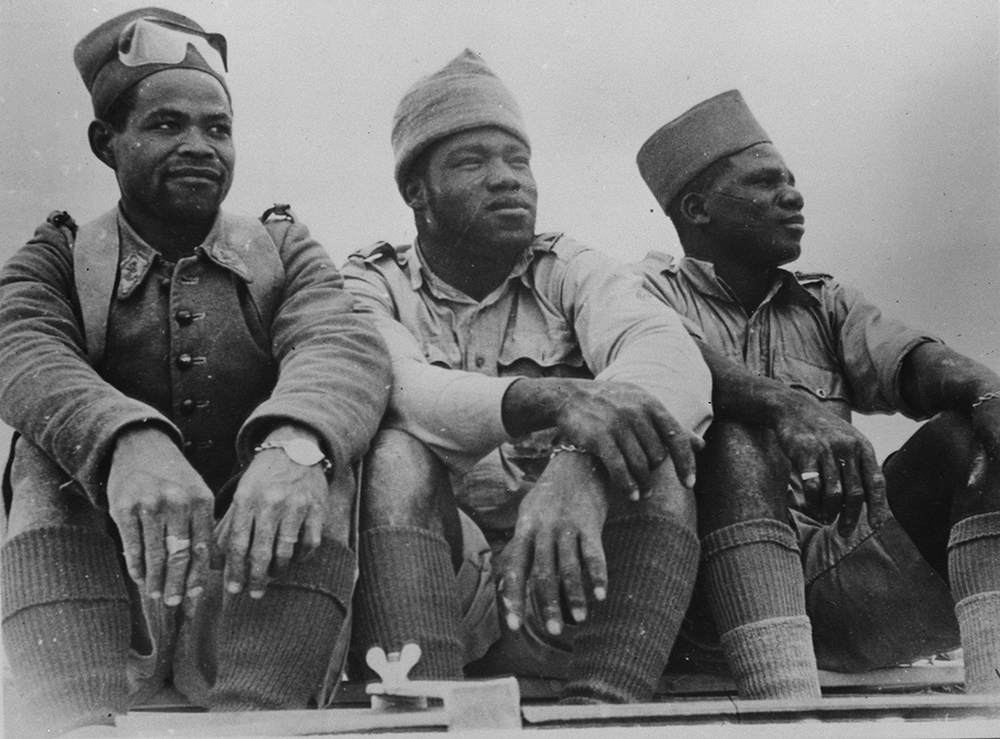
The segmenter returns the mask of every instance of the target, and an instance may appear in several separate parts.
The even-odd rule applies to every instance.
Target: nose
[[[804,205],[804,198],[795,186],[788,185],[779,197],[779,205],[783,208],[797,211],[802,209]]]
[[[491,160],[487,172],[487,182],[489,187],[493,189],[502,190],[508,189],[515,190],[521,188],[521,181],[517,171],[501,157],[497,157]]]
[[[205,133],[195,126],[189,126],[184,132],[179,148],[179,152],[187,156],[203,158],[212,158],[215,154],[215,150]]]

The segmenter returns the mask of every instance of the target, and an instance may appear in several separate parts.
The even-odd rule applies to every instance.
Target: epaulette
[[[655,266],[656,272],[668,272],[672,274],[678,273],[679,269],[679,260],[672,255],[667,253],[654,250],[650,250],[647,254],[642,263],[651,264]]]
[[[261,223],[266,223],[274,221],[284,221],[297,222],[289,204],[283,204],[275,203],[272,207],[267,209],[260,218]]]
[[[74,219],[65,211],[53,211],[47,216],[46,221],[51,225],[62,231],[70,245],[72,245],[78,231],[78,227]]]
[[[353,258],[358,258],[368,262],[375,262],[382,258],[391,258],[396,259],[411,248],[409,244],[394,246],[388,242],[384,241],[377,241],[367,247],[356,251],[349,256]]]
[[[550,249],[563,237],[563,232],[548,232],[536,236],[534,243],[535,246],[541,246]]]
[[[795,271],[794,275],[797,281],[801,283],[812,282],[822,282],[834,279],[832,275],[820,272],[801,272]]]

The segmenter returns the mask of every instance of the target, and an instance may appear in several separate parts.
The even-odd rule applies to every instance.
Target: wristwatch
[[[332,468],[332,463],[325,456],[317,443],[307,438],[297,438],[278,441],[265,441],[253,449],[255,454],[267,449],[282,449],[293,462],[305,466],[320,464],[325,473],[329,473]]]

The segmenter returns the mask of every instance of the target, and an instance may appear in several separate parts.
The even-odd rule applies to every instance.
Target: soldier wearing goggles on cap
[[[693,629],[690,635],[699,647],[720,643],[744,697],[813,699],[820,695],[816,668],[862,672],[963,646],[967,691],[1000,694],[1000,376],[950,349],[936,338],[889,319],[859,293],[824,274],[793,273],[780,268],[798,258],[804,230],[803,199],[790,169],[735,89],[704,101],[654,133],[637,154],[640,173],[676,227],[686,256],[678,261],[654,252],[640,265],[650,291],[690,321],[713,371],[715,420],[699,458],[698,497],[705,602],[717,629]],[[879,469],[871,444],[850,423],[852,411],[890,413],[929,420]]]
[[[271,219],[241,218],[219,210],[231,184],[235,157],[224,38],[173,12],[145,7],[105,22],[78,43],[74,60],[92,97],[96,119],[88,129],[92,151],[115,172],[121,197],[117,208],[78,229],[65,213],[54,214],[0,273],[0,414],[19,433],[5,480],[8,527],[3,550],[3,635],[26,730],[67,728],[122,713],[170,681],[194,703],[215,710],[294,708],[325,700],[342,667],[345,625],[357,563],[350,545],[354,488],[352,466],[368,445],[385,405],[389,371],[383,342],[366,320],[352,313],[353,301],[324,249],[281,207]]]

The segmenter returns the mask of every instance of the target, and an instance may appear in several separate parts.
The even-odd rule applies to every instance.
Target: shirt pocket
[[[565,325],[548,325],[544,331],[523,329],[510,333],[505,340],[498,357],[498,375],[505,376],[593,378],[584,361],[573,332]]]
[[[423,341],[423,353],[428,363],[437,366],[448,369],[460,368],[460,353],[457,346],[443,348],[435,344],[428,341]]]
[[[774,377],[792,387],[807,392],[819,401],[840,403],[846,408],[850,407],[848,385],[839,371],[788,355],[775,355],[772,365]]]

